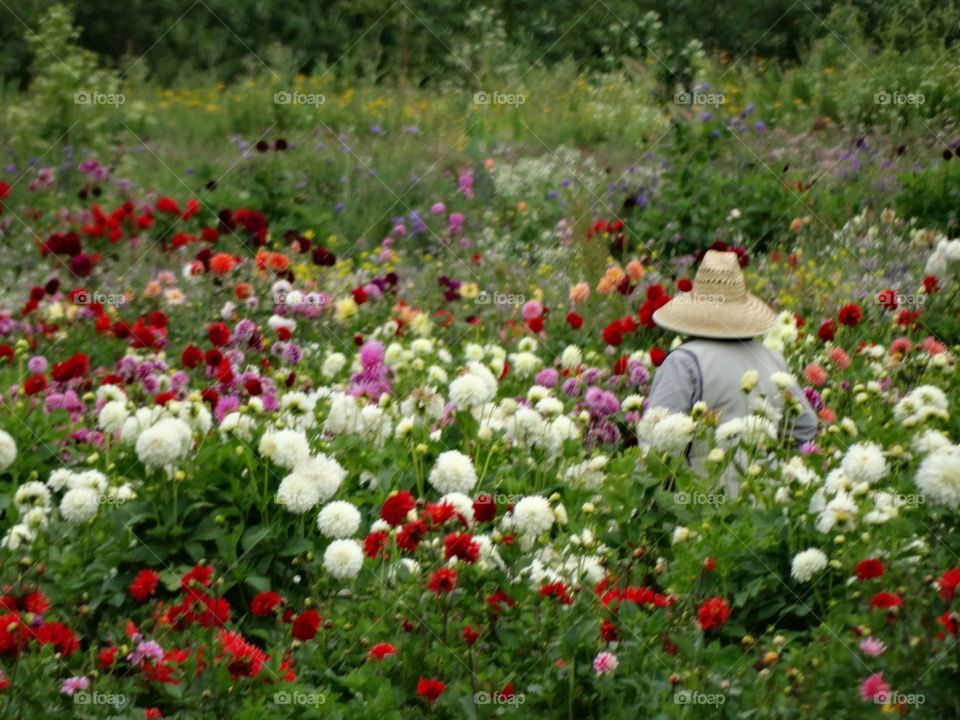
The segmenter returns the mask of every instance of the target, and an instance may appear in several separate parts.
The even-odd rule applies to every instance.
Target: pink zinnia
[[[945,344],[937,340],[933,336],[928,336],[923,342],[924,351],[931,355],[935,355],[946,352],[947,348]]]
[[[849,356],[842,348],[834,347],[828,351],[828,356],[833,363],[841,370],[846,369],[852,363]]]
[[[79,691],[86,690],[90,685],[90,681],[87,677],[81,676],[75,676],[64,680],[60,693],[67,695],[72,695]]]
[[[882,672],[877,672],[866,678],[861,684],[859,690],[864,701],[870,702],[874,702],[878,696],[887,696],[890,692],[890,688],[889,684],[885,682]]]
[[[543,308],[541,304],[533,299],[525,303],[522,309],[522,317],[524,321],[528,321],[543,315]]]
[[[891,344],[889,350],[889,355],[906,354],[912,349],[912,343],[908,338],[904,337],[898,337]]]
[[[445,212],[446,208],[444,203],[440,202],[436,202],[431,206],[430,211],[434,216],[441,215]]]
[[[604,675],[612,672],[618,667],[618,658],[612,653],[607,651],[603,651],[596,656],[593,662],[593,667],[598,675]]]
[[[804,376],[809,383],[816,387],[820,387],[827,383],[828,377],[827,373],[818,363],[810,363],[805,368],[803,372]]]
[[[879,639],[872,637],[868,637],[861,641],[860,646],[859,645],[861,652],[872,657],[877,657],[884,653],[887,646]]]

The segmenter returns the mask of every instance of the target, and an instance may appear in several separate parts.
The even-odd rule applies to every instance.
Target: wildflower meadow
[[[567,2],[539,9],[447,3],[222,4],[0,5],[0,280],[0,716],[7,718],[783,718],[960,717],[960,419],[960,130],[960,7],[954,3],[775,3],[727,18],[692,3]],[[683,414],[647,402],[658,369],[682,338],[653,321],[665,303],[694,294],[695,273],[707,250],[734,252],[749,289],[777,311],[777,324],[758,340],[787,360],[787,372],[735,377],[751,412],[731,419],[700,401]],[[816,414],[816,436],[798,443],[787,431],[800,403],[793,387]],[[691,446],[703,448],[703,467],[687,462]]]

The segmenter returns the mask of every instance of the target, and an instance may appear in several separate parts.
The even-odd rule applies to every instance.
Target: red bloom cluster
[[[408,514],[415,506],[416,504],[411,494],[406,491],[400,491],[389,497],[384,503],[381,509],[380,516],[383,520],[392,526],[396,527],[401,525],[405,521]]]
[[[852,303],[841,307],[838,313],[838,319],[841,324],[849,327],[853,327],[859,324],[863,316],[863,313],[859,305]]]
[[[710,598],[702,603],[697,614],[697,622],[702,631],[706,632],[710,630],[722,627],[726,622],[731,612],[731,610],[724,598],[718,596]]]
[[[260,617],[268,617],[273,614],[275,610],[283,601],[282,597],[277,593],[270,591],[266,591],[257,594],[251,601],[250,611],[253,616]]]
[[[58,382],[67,382],[71,380],[84,377],[87,373],[89,369],[89,359],[84,353],[75,353],[73,356],[62,362],[55,364],[51,369],[51,377]]]
[[[59,622],[49,621],[43,616],[51,606],[43,593],[31,588],[24,588],[16,592],[7,591],[0,601],[0,609],[4,610],[0,616],[0,655],[16,656],[28,649],[32,642],[37,646],[49,645],[65,658],[79,650],[80,644],[77,635],[67,626]]]
[[[305,641],[313,639],[317,634],[322,618],[316,610],[311,608],[297,615],[292,624],[292,634],[294,638],[301,641]]]
[[[883,576],[885,571],[882,561],[875,558],[862,560],[855,568],[855,572],[859,580],[863,581],[874,578]]]
[[[156,587],[160,578],[155,571],[148,569],[144,569],[139,572],[134,579],[129,588],[130,595],[138,602],[142,604],[155,594]]]
[[[653,320],[653,314],[660,308],[672,299],[660,284],[653,284],[647,288],[646,299],[639,309],[638,314],[640,325],[647,329],[654,329],[656,326]]]
[[[446,687],[445,682],[435,679],[429,679],[421,677],[418,682],[417,687],[417,694],[422,697],[426,698],[431,704],[435,702],[444,691]]]
[[[538,594],[542,597],[550,597],[554,598],[562,604],[569,605],[573,603],[573,597],[567,591],[566,585],[561,582],[555,582],[544,585],[540,589]]]
[[[457,572],[451,568],[443,567],[434,572],[428,583],[428,588],[438,596],[452,592],[455,588],[457,583]]]

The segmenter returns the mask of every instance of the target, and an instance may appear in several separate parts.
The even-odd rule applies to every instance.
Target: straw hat
[[[764,334],[777,324],[777,315],[767,304],[747,291],[737,253],[710,250],[706,253],[694,279],[691,291],[678,294],[653,314],[653,321],[661,327],[684,335],[721,339],[749,338]]]

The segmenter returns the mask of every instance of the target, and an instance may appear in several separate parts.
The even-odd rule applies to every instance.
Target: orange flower
[[[289,259],[283,254],[274,252],[270,254],[267,261],[267,265],[269,269],[278,274],[281,273],[286,272],[289,266]]]
[[[607,269],[603,277],[598,284],[597,291],[601,294],[605,295],[614,291],[625,278],[625,274],[622,268],[618,265],[614,265]]]
[[[570,301],[575,304],[582,302],[588,298],[590,290],[587,283],[581,282],[570,288],[569,295]]]
[[[627,265],[626,272],[632,280],[639,280],[643,278],[645,274],[645,270],[641,262],[633,258]]]
[[[281,253],[261,250],[257,254],[255,258],[255,266],[262,271],[268,269],[277,274],[281,274],[287,270],[289,265],[289,259]]]
[[[248,298],[252,293],[252,287],[248,283],[242,282],[238,282],[235,288],[235,296],[240,300],[244,300]]]
[[[217,253],[212,256],[209,261],[211,270],[215,275],[223,276],[229,273],[234,267],[236,263],[235,259],[230,255],[226,253]]]

